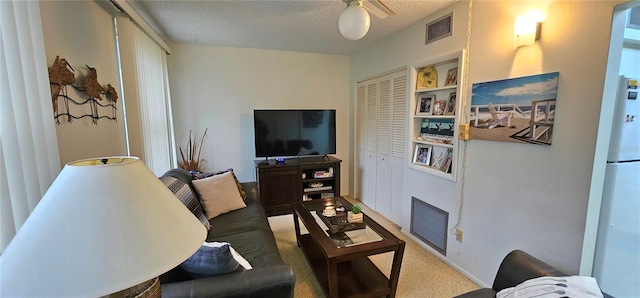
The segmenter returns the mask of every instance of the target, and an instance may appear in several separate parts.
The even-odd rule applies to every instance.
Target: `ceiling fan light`
[[[354,4],[350,3],[349,5],[341,15],[339,19],[339,29],[341,33],[346,39],[353,40],[358,40],[365,36],[369,30],[370,24],[370,17],[366,10],[362,7],[359,1]]]

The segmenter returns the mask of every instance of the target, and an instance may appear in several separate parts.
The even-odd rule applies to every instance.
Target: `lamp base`
[[[108,295],[102,297],[104,298],[134,298],[160,298],[161,294],[160,283],[158,277],[149,280],[134,286],[115,293]]]

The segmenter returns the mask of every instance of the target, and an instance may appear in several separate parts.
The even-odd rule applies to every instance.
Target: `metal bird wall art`
[[[66,85],[70,85],[74,83],[75,79],[74,71],[75,71],[67,61],[66,59],[56,56],[55,60],[51,67],[48,68],[48,71],[50,83],[50,89],[52,97],[53,106],[54,112],[57,112],[58,106],[58,98],[62,90],[66,89]],[[67,90],[64,90],[65,95]]]
[[[67,116],[67,122],[71,123],[73,119],[78,119],[91,116],[93,124],[97,124],[97,120],[104,118],[117,121],[116,115],[118,94],[115,88],[110,83],[103,87],[97,80],[97,69],[86,64],[88,71],[84,79],[83,86],[77,86],[73,84],[76,79],[74,74],[75,70],[66,59],[56,56],[54,63],[48,68],[54,115],[57,124],[60,124],[59,117],[63,116]],[[66,90],[66,85],[71,85],[78,91],[86,94],[89,97],[83,101],[77,101],[68,96]],[[70,110],[70,102],[78,106],[88,104],[91,108],[91,114],[73,115]],[[101,116],[100,108],[109,108],[110,116]],[[63,97],[63,110],[59,111],[58,98]],[[110,103],[102,104],[97,101],[103,101],[102,94],[105,94]]]
[[[84,86],[84,90],[91,98],[95,98],[99,100],[102,100],[101,94],[103,90],[102,86],[97,80],[97,70],[94,68],[86,65],[89,71],[85,79]]]
[[[107,98],[113,102],[115,104],[117,101],[118,97],[117,93],[115,89],[111,84],[107,84],[105,93]]]

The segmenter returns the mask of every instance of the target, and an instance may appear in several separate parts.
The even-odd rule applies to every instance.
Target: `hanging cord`
[[[463,91],[464,97],[463,104],[462,117],[463,123],[469,123],[469,101],[471,100],[469,94],[469,58],[470,48],[471,32],[472,14],[473,0],[469,0],[468,11],[467,37],[466,46],[466,50],[464,56],[464,70]],[[464,140],[463,145],[462,169],[461,178],[461,187],[460,191],[458,217],[456,224],[450,232],[454,235],[461,227],[463,215],[466,169],[467,163],[467,154],[468,140]]]

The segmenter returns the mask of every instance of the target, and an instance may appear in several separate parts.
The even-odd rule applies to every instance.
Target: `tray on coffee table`
[[[347,220],[347,212],[343,211],[337,211],[335,215],[330,217],[322,215],[323,208],[319,208],[315,211],[318,216],[325,224],[329,228],[329,232],[333,234],[338,233],[366,228],[366,224],[364,222],[356,223],[349,223]]]

